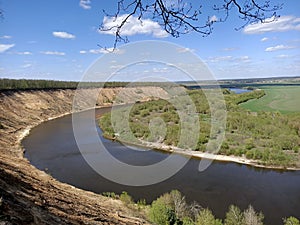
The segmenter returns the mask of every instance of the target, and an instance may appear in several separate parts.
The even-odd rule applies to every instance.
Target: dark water
[[[155,199],[162,194],[176,188],[183,193],[189,202],[196,201],[204,207],[208,207],[213,210],[216,216],[223,219],[230,204],[235,204],[244,209],[251,203],[257,211],[261,210],[264,214],[266,224],[273,225],[282,224],[282,217],[295,216],[300,218],[300,171],[296,172],[285,172],[273,170],[259,169],[234,163],[214,162],[208,169],[203,172],[198,171],[199,159],[191,159],[180,172],[167,180],[158,184],[141,187],[136,187],[121,185],[107,180],[98,174],[86,163],[78,149],[72,131],[72,116],[66,116],[55,120],[46,122],[33,129],[28,137],[23,140],[23,144],[26,150],[25,156],[30,160],[33,165],[42,170],[46,170],[53,176],[59,180],[73,185],[83,189],[89,190],[99,193],[110,191],[120,193],[125,190],[137,200],[142,198],[146,199],[148,203]],[[148,165],[166,158],[169,154],[158,151],[136,151],[130,150],[118,143],[106,140],[101,137],[101,130],[99,129],[99,136],[115,157],[122,161],[136,165]],[[110,109],[101,109],[96,113],[101,113]]]

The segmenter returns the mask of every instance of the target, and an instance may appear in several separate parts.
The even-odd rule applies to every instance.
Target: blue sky
[[[106,17],[102,11],[104,9],[111,13],[115,12],[117,1],[81,0],[53,0],[49,1],[31,0],[0,0],[0,7],[4,12],[4,18],[0,20],[0,78],[52,79],[59,80],[80,80],[87,68],[97,59],[106,53],[99,46],[111,47],[115,39],[112,35],[99,32],[98,28]],[[281,16],[275,23],[261,24],[255,24],[236,31],[243,23],[238,17],[236,10],[232,10],[229,19],[224,23],[216,23],[212,34],[207,37],[203,37],[199,34],[193,33],[176,38],[169,36],[161,29],[157,23],[149,19],[144,23],[148,25],[139,28],[135,18],[132,18],[131,23],[127,25],[123,32],[128,35],[130,42],[145,40],[157,40],[168,41],[182,46],[192,51],[204,61],[217,79],[232,78],[241,78],[283,76],[300,76],[300,0],[274,0],[274,4],[284,2],[283,9],[278,12]],[[219,14],[208,7],[204,9],[207,16],[219,18]],[[106,18],[105,23],[112,22]]]

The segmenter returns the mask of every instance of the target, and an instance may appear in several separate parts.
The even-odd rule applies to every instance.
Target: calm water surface
[[[213,210],[216,216],[223,219],[230,204],[235,204],[244,209],[251,203],[257,211],[261,210],[264,214],[266,224],[271,225],[282,224],[282,217],[295,216],[300,217],[300,171],[294,172],[287,172],[263,169],[259,169],[234,163],[214,162],[208,169],[203,172],[198,171],[199,159],[191,159],[180,172],[167,180],[158,184],[141,187],[124,186],[110,181],[97,174],[85,161],[77,147],[72,130],[72,116],[70,115],[43,123],[32,130],[29,136],[22,141],[26,151],[25,155],[30,161],[34,165],[39,169],[48,171],[51,175],[59,180],[73,185],[80,188],[98,193],[110,191],[120,193],[125,190],[137,200],[143,198],[149,203],[160,195],[173,189],[177,189],[183,193],[189,202],[196,201],[204,207],[208,207]],[[99,136],[113,155],[121,161],[137,165],[148,165],[162,160],[168,156],[168,154],[160,151],[135,151],[129,149],[117,142],[112,142],[101,137],[101,130],[98,128]],[[100,114],[110,109],[99,109],[96,114]],[[97,151],[95,151],[93,154],[97,157]],[[87,141],[91,141],[87,135]],[[87,126],[82,129],[89,129]]]
[[[237,94],[248,93],[246,92],[251,92],[252,90],[245,89],[241,88],[229,88],[229,90]]]

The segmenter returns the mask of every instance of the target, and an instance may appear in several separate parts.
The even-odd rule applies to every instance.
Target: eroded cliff
[[[21,140],[31,128],[46,120],[66,114],[71,113],[75,90],[69,90],[64,90],[7,91],[0,93],[0,195],[1,200],[0,207],[0,221],[5,220],[15,224],[146,224],[147,222],[138,213],[131,210],[122,204],[122,202],[76,188],[70,185],[59,182],[46,173],[37,169],[28,162],[23,156],[23,149],[20,143]],[[80,94],[97,95],[97,106],[110,105],[116,96],[123,88],[107,88],[101,90],[100,94],[98,89],[86,89]],[[129,88],[125,91],[130,96],[137,96],[141,99],[146,99],[154,94],[162,96],[167,96],[166,92],[161,88],[157,87],[140,87],[138,88]],[[84,102],[87,98],[82,98]]]

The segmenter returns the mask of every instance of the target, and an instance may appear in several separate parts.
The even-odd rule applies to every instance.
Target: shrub
[[[146,206],[146,200],[145,199],[141,199],[137,201],[137,205],[140,206]]]
[[[300,221],[296,218],[291,216],[292,217],[286,218],[284,220],[284,225],[300,225]]]
[[[247,159],[253,159],[254,155],[254,152],[252,150],[248,150],[245,155]]]
[[[133,200],[131,196],[125,191],[123,191],[120,196],[120,200],[127,205],[134,203],[133,202]]]
[[[227,142],[225,141],[224,141],[221,146],[221,149],[228,150],[229,148],[229,146]]]
[[[150,221],[158,225],[165,225],[169,223],[169,215],[172,210],[171,206],[168,203],[169,199],[169,195],[163,195],[156,200],[152,202],[151,207],[149,213],[149,217]]]
[[[255,148],[255,146],[252,138],[248,139],[245,141],[245,147],[247,150],[251,150],[251,149]]]
[[[209,209],[204,209],[202,210],[201,210],[198,216],[196,221],[196,225],[222,225],[222,221],[218,219],[217,220]]]
[[[117,195],[113,192],[103,192],[102,195],[108,197],[115,199],[117,198]]]

